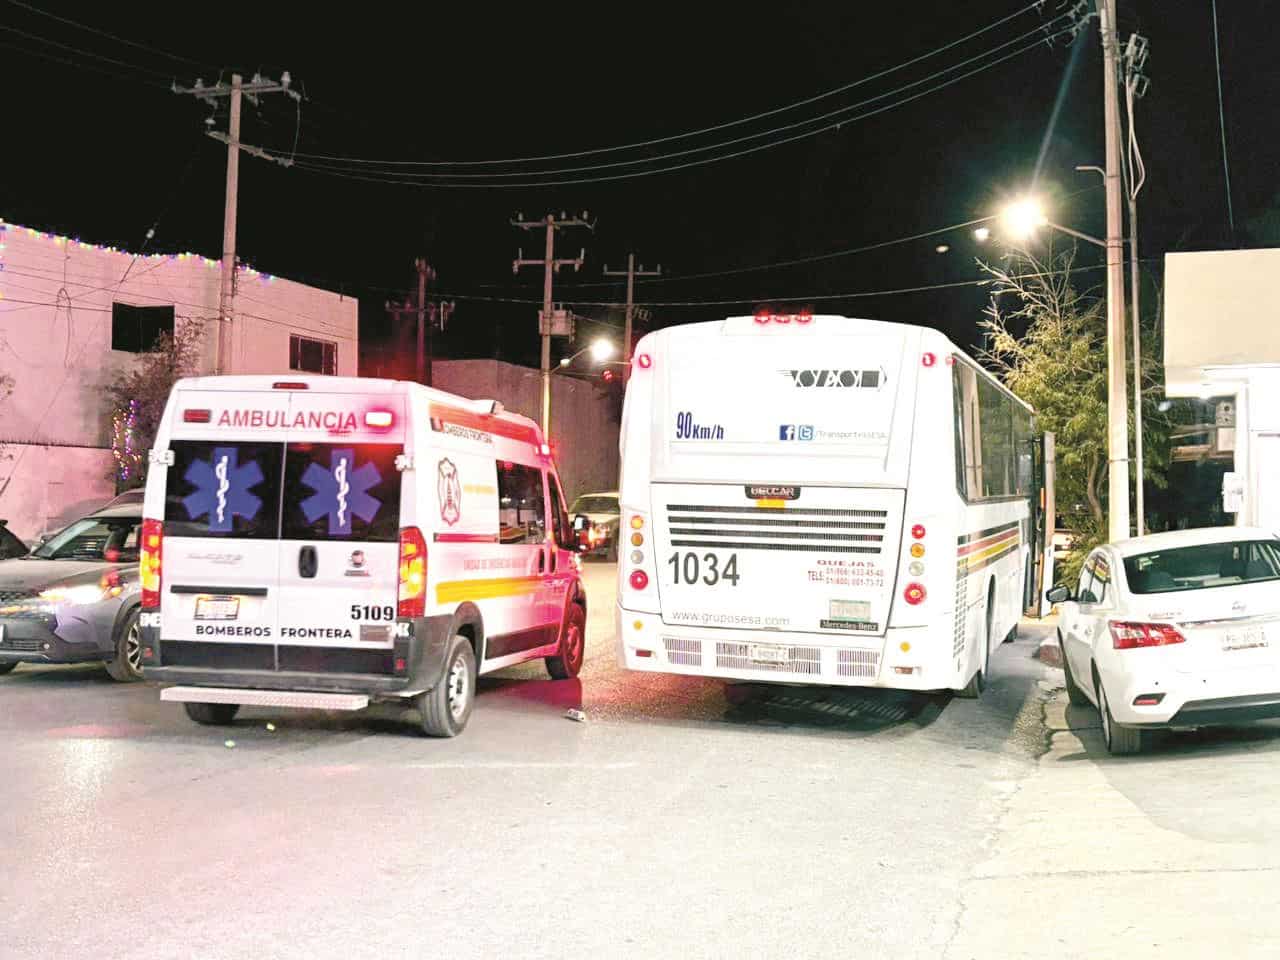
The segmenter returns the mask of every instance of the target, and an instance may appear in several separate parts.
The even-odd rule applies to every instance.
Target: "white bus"
[[[1040,460],[1031,410],[937,331],[921,327],[825,315],[761,313],[651,332],[637,346],[623,412],[620,502],[623,534],[618,576],[617,624],[620,662],[628,669],[754,681],[949,690],[974,698],[984,689],[991,649],[1014,635],[1024,609],[1039,608],[1045,552],[1040,494]]]

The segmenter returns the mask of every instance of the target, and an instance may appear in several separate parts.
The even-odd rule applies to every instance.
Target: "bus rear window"
[[[176,537],[268,539],[278,537],[283,445],[278,443],[257,443],[205,441],[172,441],[169,448],[174,456],[174,464],[168,470],[165,506],[166,533]]]

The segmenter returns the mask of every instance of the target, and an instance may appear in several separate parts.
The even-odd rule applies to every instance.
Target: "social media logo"
[[[779,439],[783,441],[812,441],[814,438],[814,429],[812,425],[801,425],[788,424],[779,426]]]

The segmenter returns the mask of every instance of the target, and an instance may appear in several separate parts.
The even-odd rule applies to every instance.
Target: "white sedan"
[[[1153,729],[1198,727],[1280,717],[1280,538],[1262,529],[1225,527],[1154,534],[1099,547],[1088,556],[1075,590],[1059,588],[1049,592],[1049,601],[1060,605],[1059,641],[1062,646],[1067,693],[1073,705],[1095,704],[1100,713],[1105,743],[1112,754],[1135,754],[1149,745]]]

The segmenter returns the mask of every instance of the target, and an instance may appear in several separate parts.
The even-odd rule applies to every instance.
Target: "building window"
[[[174,306],[137,306],[120,303],[112,303],[112,349],[134,353],[143,353],[153,348],[161,334],[173,335],[174,329]]]
[[[330,342],[317,340],[296,335],[290,335],[290,370],[329,375],[336,375],[336,362],[337,344]]]

